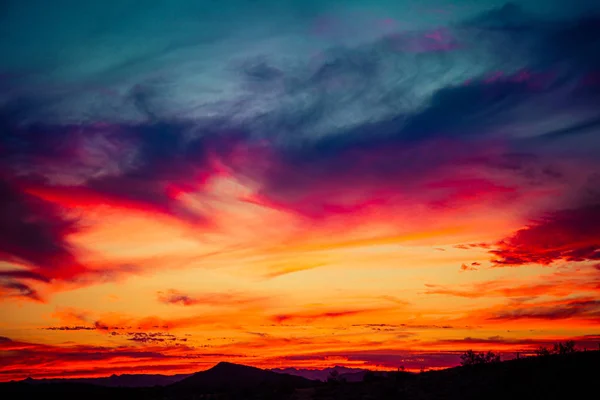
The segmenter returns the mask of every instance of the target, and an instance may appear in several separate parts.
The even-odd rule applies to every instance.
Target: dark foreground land
[[[0,384],[0,398],[8,400],[21,399],[79,399],[83,400],[158,399],[257,399],[323,400],[434,399],[586,399],[600,398],[600,351],[541,357],[533,357],[496,363],[454,368],[416,374],[400,372],[383,375],[368,374],[362,382],[333,381],[325,383],[234,364],[222,363],[207,371],[200,372],[169,386],[145,388],[124,388],[104,387],[74,382],[44,383],[23,381]]]

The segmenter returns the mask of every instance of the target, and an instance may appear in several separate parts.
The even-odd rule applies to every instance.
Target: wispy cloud
[[[280,314],[272,316],[271,320],[278,323],[309,323],[321,320],[333,320],[356,316],[365,315],[376,313],[381,311],[381,309],[350,309],[346,310],[330,310],[318,311],[320,310],[300,312],[287,314]]]
[[[522,306],[504,311],[498,311],[490,317],[493,320],[523,320],[527,319],[534,320],[560,320],[577,319],[587,321],[600,322],[600,302],[594,298],[582,298],[574,300],[561,302],[535,304]]]
[[[95,327],[85,326],[57,326],[53,327],[47,327],[42,329],[53,331],[84,331],[94,330],[98,329],[94,326]]]
[[[179,338],[171,333],[161,332],[131,332],[127,334],[127,340],[136,342],[145,343],[165,343],[186,342],[188,338]]]
[[[174,289],[171,289],[165,292],[158,292],[157,296],[159,301],[166,304],[177,304],[185,306],[203,305],[206,306],[233,306],[237,307],[255,305],[268,301],[269,297],[252,296],[247,294],[233,292],[211,293],[206,293],[190,295]]]
[[[600,275],[590,270],[568,273],[557,273],[539,277],[536,283],[530,283],[523,280],[499,280],[478,282],[467,284],[449,286],[430,284],[426,284],[426,294],[447,295],[468,298],[486,298],[495,297],[518,298],[533,298],[541,296],[566,297],[576,293],[596,293],[600,291]]]

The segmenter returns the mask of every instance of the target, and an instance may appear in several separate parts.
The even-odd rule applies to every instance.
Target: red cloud
[[[229,173],[224,160],[236,160],[235,151],[240,135],[236,133],[190,137],[187,133],[191,127],[187,124],[171,123],[128,125],[92,124],[85,126],[28,126],[12,123],[12,119],[3,114],[1,124],[8,130],[1,143],[0,206],[0,260],[19,265],[26,270],[3,271],[0,275],[0,295],[42,301],[42,283],[63,282],[83,284],[83,275],[91,282],[106,274],[97,270],[91,271],[78,260],[76,250],[69,245],[68,236],[78,231],[80,227],[77,220],[66,217],[67,208],[106,205],[168,215],[194,223],[209,223],[209,218],[186,207],[179,201],[182,194],[194,191],[202,192],[212,177]],[[129,270],[107,268],[109,274],[130,273]]]
[[[2,181],[0,176],[0,227],[0,260],[27,266],[28,270],[10,270],[0,272],[0,295],[21,297],[36,301],[43,301],[36,289],[32,287],[29,281],[48,283],[52,280],[62,280],[71,279],[85,271],[84,267],[78,263],[66,239],[68,235],[78,230],[76,220],[65,218],[60,207],[22,192],[19,186]]]
[[[192,349],[181,344],[156,347],[148,346],[142,348],[125,346],[117,347],[109,347],[82,345],[72,346],[57,346],[15,341],[5,338],[0,338],[0,350],[3,354],[3,362],[0,368],[0,380],[21,379],[28,376],[37,377],[43,377],[97,375],[117,373],[129,371],[136,367],[138,371],[146,370],[146,365],[153,366],[158,370],[169,371],[175,369],[185,369],[192,370],[196,367],[196,360],[190,359],[186,361],[187,356]]]
[[[357,215],[372,212],[380,213],[382,208],[398,207],[412,200],[436,208],[467,205],[473,201],[494,200],[501,198],[507,199],[515,196],[515,189],[481,174],[471,173],[453,174],[449,172],[464,167],[463,171],[473,171],[472,165],[498,156],[499,150],[492,145],[477,144],[447,141],[427,141],[420,143],[403,144],[385,141],[362,146],[353,143],[341,144],[329,158],[319,154],[320,149],[314,149],[315,154],[290,156],[291,160],[270,157],[271,168],[261,169],[249,167],[248,173],[262,185],[257,201],[272,207],[296,212],[308,217],[319,219],[339,215]],[[473,154],[480,154],[480,160],[473,159]]]
[[[0,259],[6,261],[29,265],[32,269],[29,274],[19,271],[9,271],[2,274],[4,278],[32,279],[46,281],[50,279],[67,279],[81,272],[85,269],[77,263],[66,240],[67,236],[77,230],[76,221],[64,217],[61,209],[53,204],[21,192],[19,188],[0,181],[0,224],[3,228],[0,232]]]
[[[549,213],[539,220],[532,222],[529,226],[518,231],[513,235],[499,242],[494,250],[489,251],[496,257],[493,261],[496,266],[515,266],[529,264],[536,264],[549,265],[557,261],[585,261],[600,260],[600,204]]]

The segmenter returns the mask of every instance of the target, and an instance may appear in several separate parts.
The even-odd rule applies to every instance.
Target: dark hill
[[[469,367],[461,367],[424,374],[419,384],[420,389],[429,392],[431,398],[470,399],[559,399],[594,398],[598,395],[598,372],[600,365],[600,352],[594,351],[544,357],[531,357],[492,364]]]
[[[32,384],[43,384],[76,383],[87,384],[110,387],[123,387],[138,388],[145,387],[164,386],[172,384],[190,376],[189,374],[163,375],[159,374],[125,374],[121,375],[113,375],[109,377],[91,378],[64,378],[34,379],[28,378],[23,381]]]
[[[266,388],[301,388],[314,385],[315,382],[302,377],[283,374],[248,366],[225,362],[221,362],[212,368],[205,371],[199,372],[170,386],[170,388],[180,391],[181,390],[193,389],[199,392],[209,393],[216,392],[225,392],[235,390]]]
[[[166,387],[142,388],[110,388],[77,383],[50,383],[42,385],[24,381],[0,384],[0,399],[39,399],[43,398],[101,400],[129,400],[133,399],[156,400],[218,399],[223,400],[414,400],[446,399],[455,400],[585,399],[598,397],[598,372],[600,368],[600,350],[572,354],[525,358],[503,362],[419,373],[389,372],[385,374],[367,374],[362,382],[333,382],[325,383],[240,365],[221,363],[206,371],[199,372],[182,381]]]
[[[326,385],[317,389],[313,399],[377,400],[398,399],[419,399],[423,400],[436,399],[478,400],[555,399],[585,399],[598,397],[598,372],[600,368],[600,351],[592,351],[572,354],[541,357],[531,357],[496,363],[446,369],[415,374],[390,372],[384,380],[379,377],[361,382],[335,385]]]
[[[292,375],[299,376],[312,380],[326,381],[334,370],[340,377],[353,376],[359,376],[356,374],[362,374],[363,375],[369,370],[357,368],[351,368],[337,365],[333,367],[320,369],[315,369],[281,368],[270,369],[275,372]],[[348,382],[358,380],[347,379]]]

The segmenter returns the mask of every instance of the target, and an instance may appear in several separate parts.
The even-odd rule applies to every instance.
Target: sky
[[[265,368],[322,368],[337,365],[375,369],[429,369],[455,366],[466,349],[498,351],[506,359],[561,340],[574,339],[580,348],[598,348],[600,341],[600,68],[600,10],[595,1],[373,1],[145,1],[3,0],[0,6],[0,381],[26,378],[100,376],[127,373],[191,373],[225,360]]]

